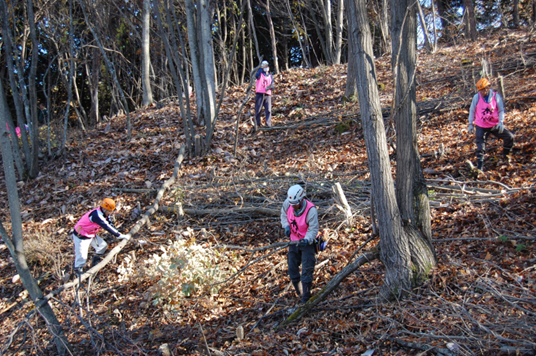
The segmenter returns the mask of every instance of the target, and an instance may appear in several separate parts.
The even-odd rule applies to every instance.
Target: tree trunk
[[[426,185],[421,166],[417,140],[416,117],[416,86],[415,82],[416,66],[416,41],[417,29],[416,6],[412,6],[412,0],[391,0],[392,20],[392,53],[399,53],[398,62],[393,62],[393,72],[396,73],[395,108],[393,115],[396,124],[397,140],[397,155],[396,194],[401,217],[408,240],[413,266],[413,282],[420,283],[428,274],[431,268],[436,266],[436,259],[435,252],[431,243],[431,232],[430,211]]]
[[[301,39],[301,36],[299,31],[294,20],[294,16],[290,5],[290,1],[286,0],[287,9],[289,13],[289,15],[294,31],[297,35],[298,42],[300,46],[300,49],[302,53],[302,57],[307,67],[311,68],[311,65],[308,59],[306,51],[304,47],[303,42]]]
[[[214,123],[215,117],[215,111],[216,95],[215,93],[216,85],[215,81],[214,58],[212,32],[212,18],[213,10],[211,0],[200,0],[198,3],[198,10],[200,13],[200,51],[201,56],[200,59],[204,66],[204,77],[201,79],[205,81],[203,86],[205,89],[204,102],[206,113],[206,122],[207,127],[211,127]]]
[[[333,36],[332,31],[331,8],[331,0],[317,0],[321,3],[322,14],[324,22],[324,30],[326,45],[326,49],[330,58],[328,60],[331,65],[334,62],[333,57]]]
[[[0,14],[2,22],[2,38],[4,42],[5,49],[5,53],[9,79],[16,112],[16,119],[18,127],[24,127],[25,119],[25,115],[22,101],[21,100],[17,83],[15,76],[15,66],[13,62],[13,50],[11,38],[11,33],[9,29],[9,21],[8,8],[5,0],[0,0]],[[30,168],[30,163],[29,158],[31,155],[31,150],[27,135],[24,133],[21,138],[25,160],[24,171],[21,173],[23,176],[27,174]],[[15,126],[13,123],[9,123],[14,131]]]
[[[279,73],[279,67],[277,55],[277,49],[275,31],[271,15],[270,4],[270,0],[266,0],[266,16],[269,28],[270,37],[270,41],[272,49],[272,53],[274,66],[274,71],[275,73]]]
[[[108,72],[111,76],[119,92],[124,108],[126,114],[127,122],[127,139],[130,140],[131,138],[131,125],[130,114],[124,93],[120,85],[115,68],[113,64],[109,59],[99,38],[94,27],[90,25],[89,19],[87,15],[84,3],[84,0],[79,0],[84,17],[85,20],[99,48],[105,63]]]
[[[333,64],[341,64],[342,41],[343,35],[343,30],[344,22],[343,24],[344,4],[344,0],[337,0],[337,11],[335,25],[335,37],[334,52],[332,57],[333,59]]]
[[[519,28],[519,0],[514,0],[513,3],[513,20],[514,28]]]
[[[150,57],[150,32],[151,20],[150,22],[151,15],[150,0],[143,0],[143,8],[142,43],[142,78],[143,102],[143,106],[147,106],[153,103],[153,96],[151,87],[150,74],[150,68],[151,64]]]
[[[353,36],[352,30],[357,28],[357,24],[355,14],[356,13],[355,4],[354,0],[346,0],[346,14],[348,21],[348,55],[347,76],[347,80],[346,87],[344,95],[346,99],[351,101],[356,98],[357,94],[356,62],[357,50],[357,44],[356,40]]]
[[[447,0],[431,0],[433,1],[437,1],[437,9],[440,19],[442,36],[447,42],[451,39],[450,38],[449,24],[447,20]]]
[[[30,166],[29,175],[32,178],[36,178],[39,172],[39,164],[38,159],[39,151],[38,122],[36,80],[31,78],[36,78],[37,66],[39,59],[39,44],[37,40],[37,33],[33,8],[33,4],[32,0],[27,0],[28,21],[30,28],[30,35],[32,46],[32,55],[30,67],[30,73],[28,82],[29,84],[29,96],[30,114],[29,121],[31,141],[32,142],[31,149],[31,156],[27,159],[31,162]],[[24,130],[23,126],[20,130]]]
[[[92,49],[91,64],[91,70],[89,67],[89,63],[86,63],[86,70],[89,81],[91,104],[89,116],[89,125],[95,125],[99,122],[100,118],[99,113],[99,85],[101,65],[100,56],[100,52],[96,49]]]
[[[477,36],[476,23],[474,9],[473,1],[471,0],[464,0],[464,3],[466,11],[468,30],[469,36],[469,40],[473,42],[477,40]]]
[[[320,26],[315,14],[314,8],[311,2],[311,0],[307,0],[308,9],[310,14],[313,19],[313,20],[319,41],[321,45],[325,60],[329,63],[331,63],[330,53],[329,49],[325,43],[323,38],[323,34],[320,28]],[[312,42],[311,45],[312,47]]]
[[[359,98],[362,124],[364,133],[373,191],[375,210],[379,224],[380,242],[380,257],[386,268],[384,283],[380,292],[380,298],[385,300],[400,296],[411,289],[411,265],[409,241],[402,227],[402,220],[397,207],[385,132],[378,91],[370,29],[367,15],[366,0],[353,0],[355,7],[350,15],[356,19],[356,27],[349,29],[349,41],[356,41],[357,87]]]
[[[20,205],[13,161],[12,150],[8,133],[6,130],[6,123],[5,119],[8,109],[6,105],[5,94],[2,84],[0,82],[0,149],[2,153],[2,159],[7,193],[8,197],[11,220],[12,232],[12,241],[8,236],[6,231],[0,221],[0,233],[9,250],[15,264],[18,273],[33,302],[36,303],[44,296],[42,292],[31,274],[26,261],[23,245],[22,224]],[[47,304],[37,310],[46,323],[48,328],[54,339],[58,353],[63,356],[69,348],[69,345],[66,339],[61,326],[48,302]],[[11,134],[16,135],[13,129]]]
[[[418,8],[420,21],[424,36],[425,42],[425,46],[428,52],[433,52],[433,47],[430,40],[426,22],[420,1],[416,1],[417,6]]]
[[[382,54],[386,53],[388,51],[389,47],[389,17],[388,0],[380,0],[382,1],[381,8],[380,20],[381,36],[382,36],[381,40],[381,44]]]
[[[185,9],[187,18],[188,40],[190,48],[190,52],[196,96],[197,110],[197,123],[198,125],[205,121],[204,118],[204,112],[202,112],[203,106],[203,97],[204,89],[202,79],[202,68],[200,60],[200,51],[198,43],[199,43],[198,39],[196,17],[196,12],[193,0],[185,0]]]

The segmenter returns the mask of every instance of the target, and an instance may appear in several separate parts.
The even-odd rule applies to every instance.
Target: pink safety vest
[[[296,241],[300,240],[304,238],[308,230],[307,217],[308,212],[311,208],[316,206],[314,204],[305,199],[304,200],[305,204],[306,202],[306,207],[303,213],[298,217],[294,217],[294,210],[291,205],[287,212],[287,218],[290,226],[291,232],[291,241]]]
[[[496,97],[495,98],[496,93],[492,92],[492,100],[488,104],[479,92],[479,100],[476,107],[475,114],[475,125],[484,128],[489,128],[495,126],[499,123],[499,113],[498,113]]]
[[[96,234],[101,228],[102,227],[97,224],[92,222],[89,218],[89,216],[91,213],[99,208],[92,210],[85,214],[78,222],[73,229],[81,235],[90,238],[94,238]]]
[[[272,82],[272,76],[270,75],[265,75],[263,71],[260,76],[256,81],[256,93],[261,93],[269,95],[271,95],[271,89],[267,90],[266,91],[266,87],[270,86]]]

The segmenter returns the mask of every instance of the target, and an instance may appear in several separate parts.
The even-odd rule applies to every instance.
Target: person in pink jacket
[[[95,250],[96,255],[92,258],[92,265],[96,264],[101,260],[101,256],[105,253],[108,245],[104,239],[97,235],[102,228],[119,239],[129,239],[129,235],[123,235],[113,226],[110,218],[115,210],[115,203],[113,199],[109,198],[105,198],[99,207],[88,212],[78,221],[73,230],[72,235],[75,251],[74,272],[79,275],[83,274],[83,268],[87,261],[89,248],[90,244]]]
[[[486,142],[489,135],[493,135],[503,141],[503,158],[505,162],[510,163],[510,155],[514,142],[514,134],[504,127],[504,105],[502,97],[497,93],[490,89],[491,85],[487,78],[482,78],[476,84],[478,92],[474,96],[471,105],[469,115],[469,123],[468,130],[470,134],[473,134],[476,126],[476,137],[477,149],[476,153],[477,159],[477,169],[483,171],[483,165],[486,148]]]
[[[269,70],[269,65],[267,61],[263,61],[259,69],[256,74],[256,85],[255,108],[255,119],[258,127],[262,126],[260,118],[263,106],[265,110],[265,121],[267,127],[271,127],[271,112],[272,100],[273,78]]]

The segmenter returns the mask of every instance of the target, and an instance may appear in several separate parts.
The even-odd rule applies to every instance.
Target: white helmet
[[[301,203],[301,202],[305,197],[305,192],[303,188],[299,185],[295,185],[291,187],[290,187],[287,194],[288,198],[289,201],[291,205],[296,205]]]

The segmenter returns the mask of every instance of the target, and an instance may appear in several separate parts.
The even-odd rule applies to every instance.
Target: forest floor
[[[80,288],[82,308],[76,307],[75,289],[65,290],[52,303],[78,355],[156,355],[165,343],[174,355],[476,355],[534,354],[536,349],[536,176],[536,33],[501,30],[475,43],[441,47],[433,54],[418,52],[417,86],[419,146],[431,200],[432,227],[438,263],[424,284],[396,302],[382,303],[376,299],[385,272],[381,261],[372,261],[348,276],[328,298],[306,316],[288,326],[278,328],[298,302],[286,273],[286,250],[252,252],[236,249],[222,253],[236,271],[253,261],[241,274],[221,285],[217,292],[155,303],[152,292],[158,289],[157,278],[130,277],[125,271],[154,263],[172,241],[182,241],[206,249],[223,244],[253,249],[285,241],[277,213],[291,184],[305,184],[310,199],[319,206],[320,228],[329,228],[329,248],[318,255],[312,293],[317,293],[352,260],[354,252],[372,237],[370,210],[370,177],[357,103],[343,101],[346,81],[346,65],[289,70],[277,75],[273,106],[273,127],[252,134],[253,99],[246,106],[247,116],[240,125],[237,152],[233,154],[237,113],[247,85],[231,88],[223,103],[214,139],[206,157],[184,159],[175,184],[166,193],[159,206],[173,207],[180,203],[187,213],[183,216],[158,211],[113,260]],[[38,179],[19,183],[26,253],[32,272],[47,293],[60,287],[73,262],[73,244],[69,234],[77,220],[103,198],[111,195],[119,204],[116,227],[125,234],[155,200],[155,191],[172,175],[174,162],[184,141],[178,105],[172,103],[159,109],[155,107],[132,112],[132,140],[126,141],[126,119],[120,116],[85,133],[72,132],[65,156],[43,164]],[[54,348],[43,322],[34,316],[23,323],[33,309],[5,245],[0,243],[0,344],[5,354],[54,354]],[[511,165],[501,159],[501,142],[490,138],[484,173],[476,176],[467,168],[467,159],[475,163],[475,138],[467,132],[469,107],[484,60],[492,64],[493,88],[498,88],[496,76],[503,75],[506,98],[506,127],[516,134]],[[390,109],[393,86],[390,55],[376,59],[382,107]],[[355,217],[349,227],[335,205],[331,188],[337,181],[343,187]],[[6,207],[0,211],[1,222],[10,232],[9,211]],[[2,168],[0,205],[8,207]],[[276,214],[268,215],[245,207],[273,209]],[[358,253],[372,250],[380,238],[375,238]],[[396,171],[395,151],[390,147],[394,175]],[[112,249],[118,242],[104,235]],[[237,330],[244,329],[244,338],[237,338]],[[394,141],[393,129],[389,129],[388,140]],[[80,313],[89,325],[81,325]],[[386,116],[386,127],[393,127]]]

